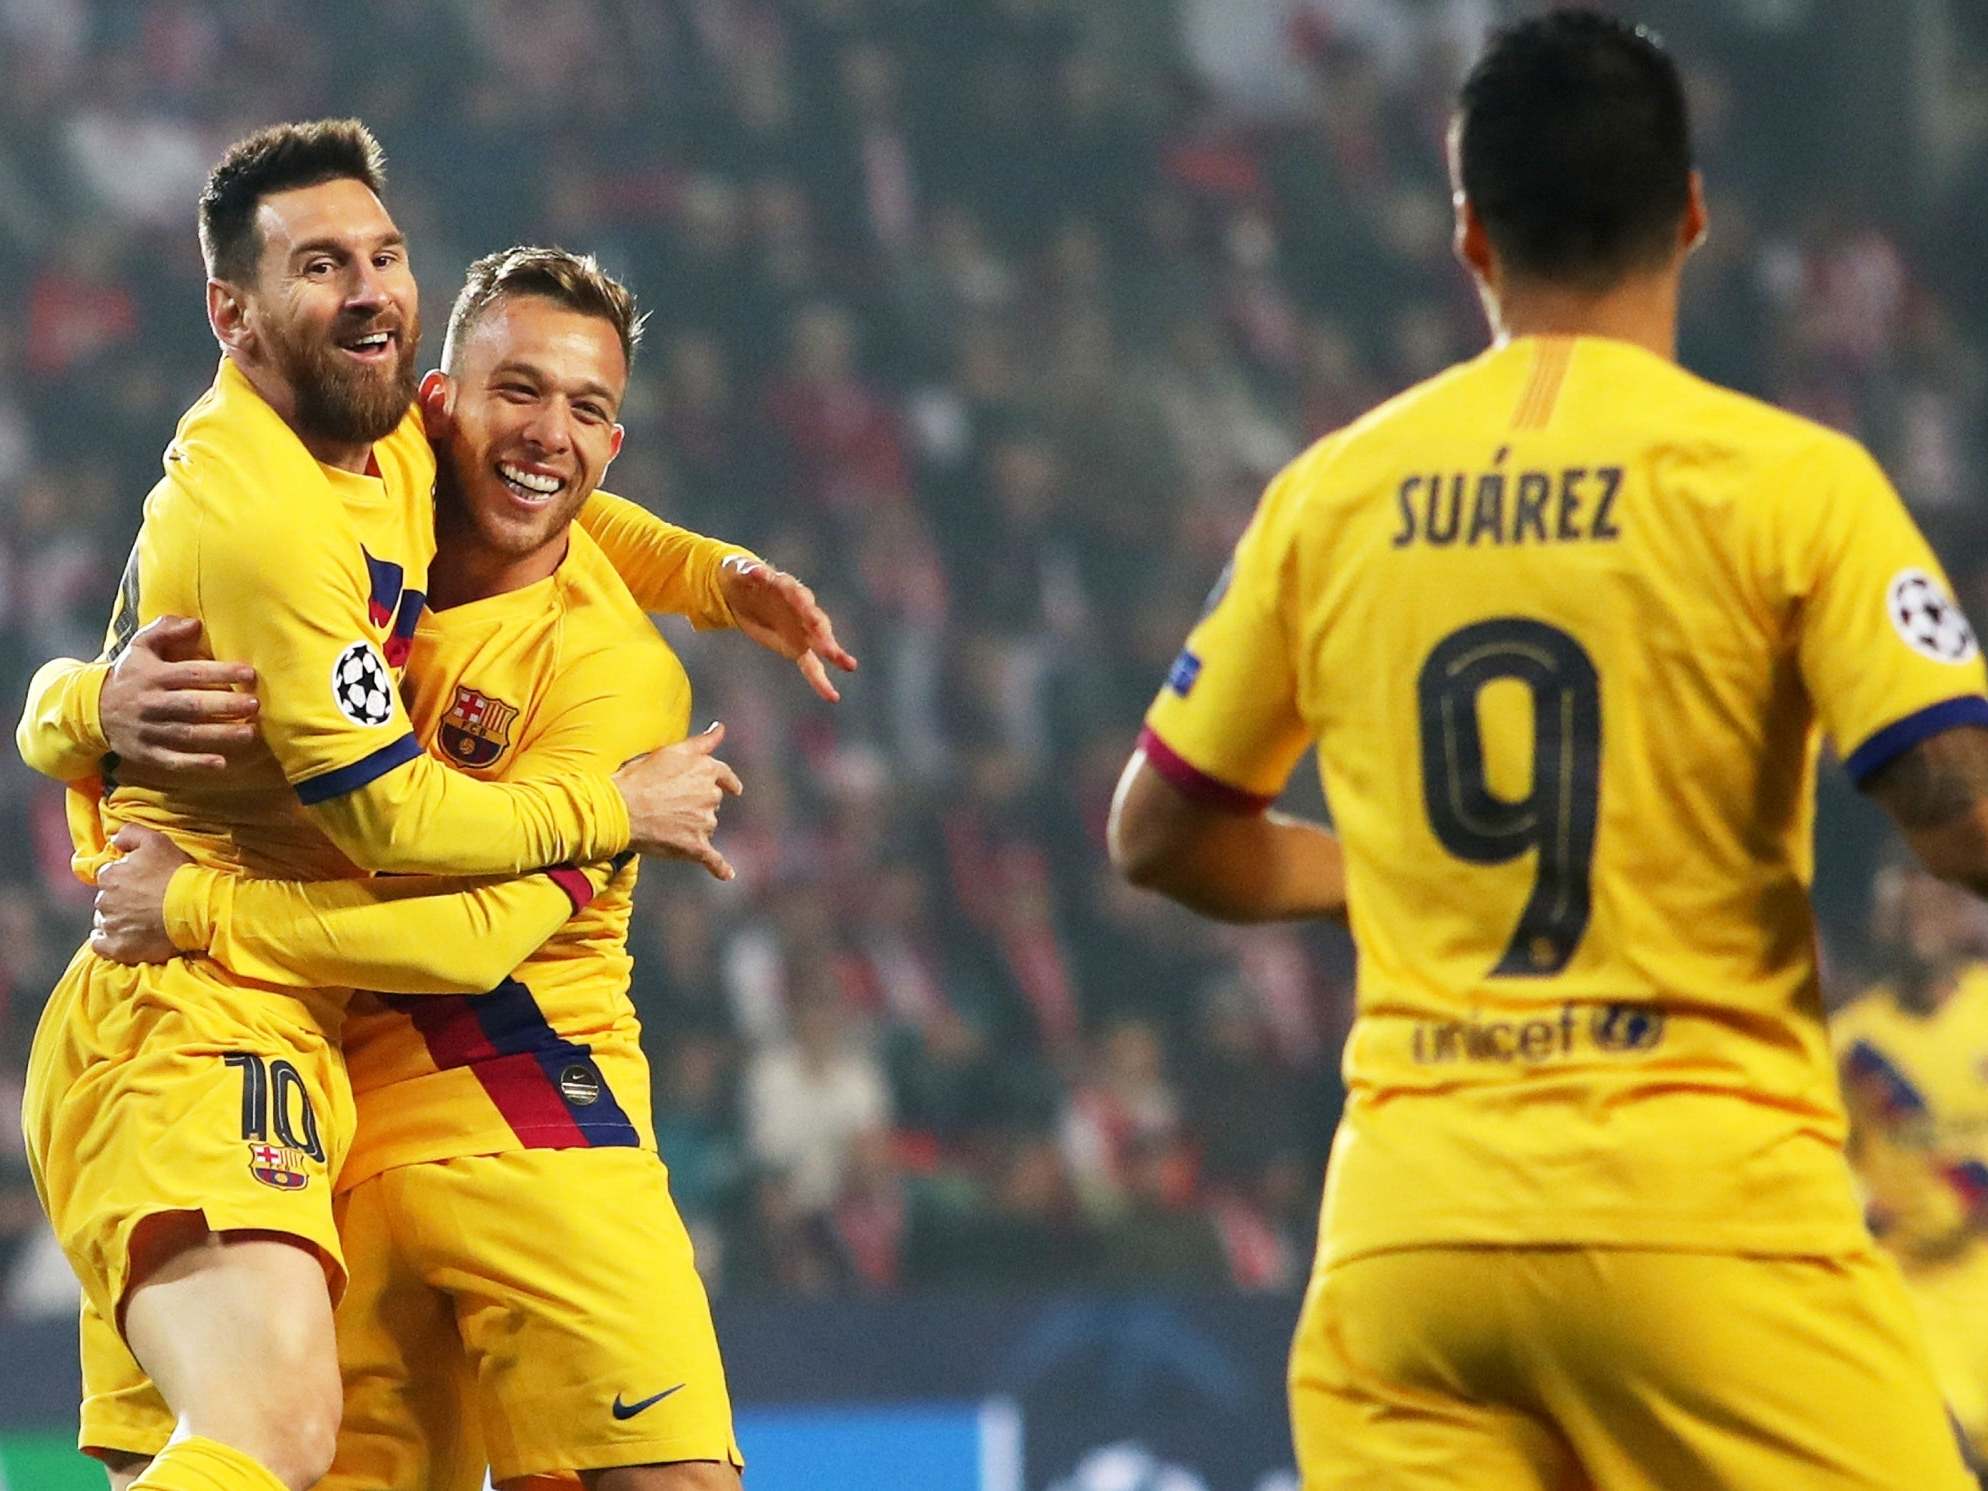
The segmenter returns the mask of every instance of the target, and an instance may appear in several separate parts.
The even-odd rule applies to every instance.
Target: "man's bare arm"
[[[1866,792],[1893,817],[1917,857],[1931,873],[1988,897],[1988,729],[1976,726],[1958,726],[1930,736],[1885,765],[1864,784]]]
[[[1206,916],[1230,922],[1257,922],[1346,915],[1344,867],[1339,841],[1326,827],[1272,812],[1243,814],[1192,800],[1159,774],[1141,750],[1135,752],[1119,782],[1107,834],[1113,865],[1131,884],[1158,892]]]

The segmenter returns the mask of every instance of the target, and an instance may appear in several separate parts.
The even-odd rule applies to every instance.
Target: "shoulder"
[[[391,490],[427,497],[432,494],[436,477],[436,458],[417,405],[411,405],[393,432],[374,445],[374,456]]]
[[[1988,963],[1978,962],[1967,966],[1957,977],[1957,988],[1952,1004],[1978,1018],[1988,1018]]]
[[[1451,432],[1457,419],[1484,402],[1482,384],[1494,369],[1488,354],[1453,365],[1387,399],[1354,420],[1318,438],[1289,463],[1273,482],[1269,496],[1282,495],[1281,507],[1293,516],[1332,501],[1335,494],[1354,504],[1366,498],[1378,472],[1399,473],[1406,449],[1419,448],[1429,426]]]
[[[675,706],[681,695],[681,709],[687,716],[689,683],[681,661],[633,599],[623,581],[591,538],[576,526],[572,530],[570,552],[557,577],[561,605],[560,682],[575,695],[620,699],[649,713],[654,700]]]
[[[1703,378],[1683,367],[1668,369],[1665,403],[1669,417],[1690,434],[1678,441],[1708,443],[1731,450],[1764,475],[1800,468],[1856,476],[1882,476],[1874,457],[1858,440],[1814,419]]]

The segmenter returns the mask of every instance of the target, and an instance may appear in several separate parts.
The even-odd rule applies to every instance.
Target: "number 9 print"
[[[1590,885],[1598,807],[1601,728],[1599,678],[1587,653],[1570,634],[1536,619],[1505,617],[1475,623],[1450,634],[1431,652],[1418,677],[1424,798],[1432,829],[1447,851],[1473,864],[1502,864],[1536,850],[1537,866],[1534,888],[1503,956],[1491,971],[1493,977],[1547,976],[1560,972],[1572,958],[1591,917]],[[1529,795],[1516,801],[1495,795],[1487,779],[1477,701],[1486,685],[1509,677],[1527,685],[1533,706],[1534,767]]]

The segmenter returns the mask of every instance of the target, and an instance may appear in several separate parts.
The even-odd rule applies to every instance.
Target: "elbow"
[[[1923,831],[1909,835],[1912,849],[1926,871],[1943,881],[1988,895],[1988,812],[1983,811],[1984,805],[1977,805],[1977,809],[1935,831]]]
[[[1160,889],[1168,856],[1163,837],[1137,813],[1127,811],[1122,803],[1114,808],[1107,825],[1107,849],[1110,862],[1116,872],[1130,884],[1140,889],[1153,890]]]

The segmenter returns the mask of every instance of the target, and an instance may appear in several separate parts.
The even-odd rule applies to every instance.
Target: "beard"
[[[295,415],[300,432],[337,443],[370,443],[384,438],[395,429],[413,401],[418,383],[419,315],[402,324],[339,326],[322,339],[295,337],[289,328],[264,327],[264,337],[270,343],[274,362],[296,395]],[[395,362],[376,369],[352,364],[336,345],[338,340],[380,329],[398,330]]]

